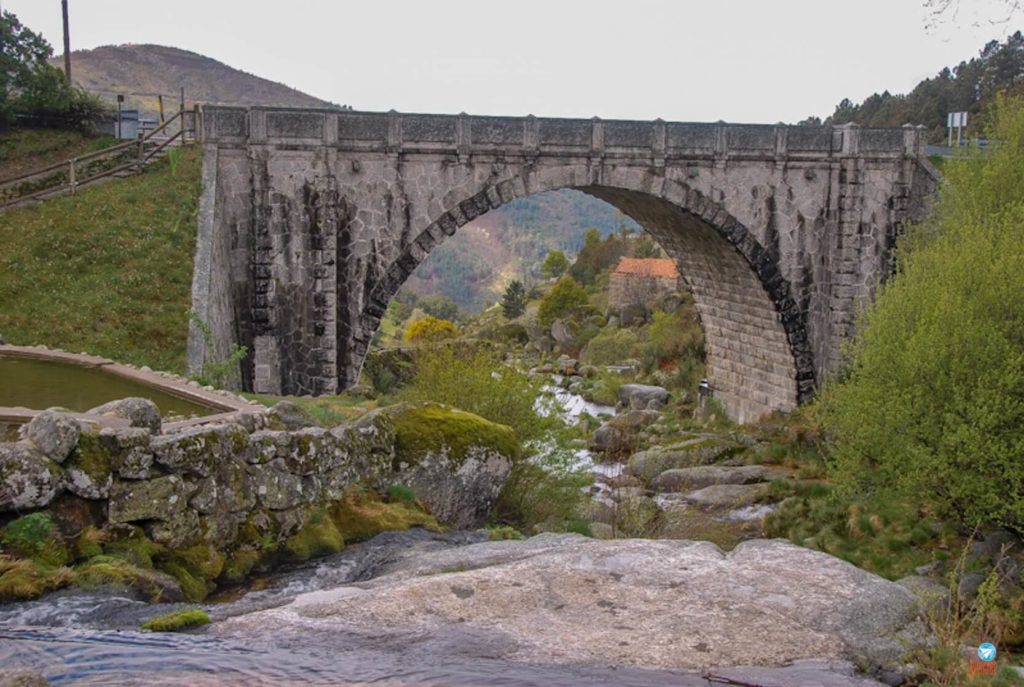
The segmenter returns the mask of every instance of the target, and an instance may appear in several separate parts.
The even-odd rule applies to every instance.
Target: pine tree
[[[501,301],[501,305],[504,316],[509,319],[513,319],[523,314],[526,304],[526,291],[521,281],[513,280],[508,286]]]

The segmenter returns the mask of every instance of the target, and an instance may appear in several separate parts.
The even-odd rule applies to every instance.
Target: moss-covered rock
[[[101,440],[98,434],[86,432],[81,434],[77,445],[66,462],[64,486],[70,492],[82,498],[91,499],[102,499],[108,497],[112,481],[112,473],[110,452]]]
[[[283,548],[285,556],[290,560],[301,561],[338,552],[344,548],[344,539],[325,509],[319,507],[311,513],[299,531],[286,540]]]
[[[20,558],[30,559],[44,565],[58,567],[67,563],[72,558],[51,515],[46,512],[36,512],[16,519],[0,530],[0,546],[7,553]]]
[[[396,451],[394,467],[398,471],[410,465],[414,465],[427,454],[444,452],[451,458],[458,460],[466,458],[472,449],[489,448],[510,459],[517,459],[519,455],[519,446],[514,432],[510,427],[489,421],[479,416],[436,403],[401,405],[390,413],[396,434]]]
[[[109,537],[104,544],[103,549],[106,555],[124,560],[133,565],[147,569],[154,569],[154,558],[168,553],[165,547],[152,541],[140,527],[124,527],[116,529],[116,534]]]
[[[519,446],[513,430],[470,413],[433,403],[402,405],[390,411],[396,433],[395,481],[411,488],[442,524],[458,528],[478,527],[482,524],[501,491],[519,455]]]
[[[382,532],[388,531],[405,530],[415,526],[424,527],[433,531],[440,531],[440,526],[435,518],[419,507],[415,501],[397,500],[385,503],[374,491],[357,488],[352,488],[331,508],[330,515],[346,542],[366,540]]]
[[[223,570],[221,574],[220,581],[229,584],[239,584],[245,581],[250,574],[260,561],[264,554],[260,551],[252,549],[242,549],[235,552],[228,556]]]
[[[104,555],[93,558],[76,568],[74,575],[74,583],[85,589],[112,588],[137,592],[150,602],[175,602],[184,600],[185,596],[180,583],[171,575],[158,571],[139,567],[123,559]]]
[[[215,580],[220,576],[224,568],[225,558],[218,550],[209,545],[198,545],[184,549],[170,551],[158,558],[156,562],[158,569],[174,577],[179,583],[186,599],[195,602],[201,601],[216,588]]]
[[[201,609],[184,609],[152,618],[141,625],[143,629],[156,632],[178,632],[204,625],[210,623],[209,615]]]

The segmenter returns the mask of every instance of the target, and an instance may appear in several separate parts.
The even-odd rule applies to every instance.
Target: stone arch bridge
[[[192,306],[211,331],[205,336],[194,325],[189,340],[189,366],[197,371],[205,360],[226,356],[235,342],[251,351],[240,372],[243,386],[262,393],[329,394],[356,383],[373,335],[392,296],[431,250],[472,219],[513,199],[562,188],[574,188],[607,201],[639,222],[677,263],[694,296],[706,336],[708,377],[732,417],[742,422],[800,404],[838,363],[840,343],[853,332],[855,315],[890,269],[891,251],[904,223],[920,216],[937,179],[924,157],[924,131],[918,128],[809,127],[401,114],[324,110],[205,107],[197,127],[205,152]]]

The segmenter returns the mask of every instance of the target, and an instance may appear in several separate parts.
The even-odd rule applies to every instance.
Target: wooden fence
[[[195,141],[195,123],[198,118],[193,112],[181,110],[158,127],[134,140],[70,159],[11,179],[0,181],[0,210],[32,201],[65,194],[74,194],[77,189],[118,174],[137,172],[169,146],[189,143]]]

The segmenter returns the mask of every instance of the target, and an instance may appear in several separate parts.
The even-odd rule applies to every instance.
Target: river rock
[[[570,324],[566,321],[560,319],[553,321],[550,332],[551,336],[562,348],[573,346],[575,342],[575,335]]]
[[[355,635],[411,651],[422,643],[468,636],[492,636],[488,656],[507,662],[614,666],[677,670],[725,670],[727,666],[792,667],[794,660],[853,661],[873,669],[898,667],[905,653],[923,645],[923,627],[917,620],[913,595],[904,588],[833,557],[779,540],[755,540],[741,543],[728,555],[709,542],[649,540],[595,540],[573,535],[541,535],[525,541],[490,542],[405,557],[385,567],[387,574],[367,582],[301,595],[289,605],[231,618],[211,626],[210,634],[240,638],[257,628],[272,627],[283,640],[293,637]],[[749,684],[822,685],[865,685],[871,682],[806,682],[807,672],[787,682],[753,682]]]
[[[765,492],[766,484],[715,484],[684,495],[683,500],[699,507],[708,509],[727,508],[739,508],[753,503]]]
[[[396,440],[395,464],[397,468],[391,479],[410,488],[440,522],[454,528],[480,527],[494,504],[511,472],[514,461],[519,457],[518,443],[512,429],[469,413],[435,403],[417,405],[399,406],[389,412],[394,425]]]
[[[715,462],[742,448],[730,440],[712,435],[700,435],[670,445],[656,447],[633,454],[628,462],[628,472],[649,483],[666,470],[704,465]]]
[[[47,506],[60,491],[62,478],[59,467],[29,443],[2,443],[0,447],[0,512],[30,510]]]
[[[631,431],[618,425],[610,420],[601,424],[590,437],[588,444],[593,451],[604,453],[608,455],[617,455],[627,453],[635,447],[635,437]]]
[[[87,411],[87,414],[111,416],[128,420],[131,426],[147,428],[153,434],[159,434],[162,426],[162,421],[160,413],[155,403],[148,399],[136,397],[131,397],[123,399],[112,401]]]
[[[654,407],[654,409],[665,405],[669,398],[669,394],[663,387],[639,384],[625,384],[619,387],[618,397],[620,405],[636,409],[645,409]]]
[[[652,481],[652,488],[659,492],[677,492],[690,491],[717,484],[749,484],[769,481],[786,475],[759,465],[749,465],[732,467],[713,465],[665,470]]]
[[[79,422],[69,415],[47,410],[37,415],[28,423],[20,428],[19,434],[24,439],[31,441],[41,453],[58,463],[63,463],[77,444],[81,430]]]

